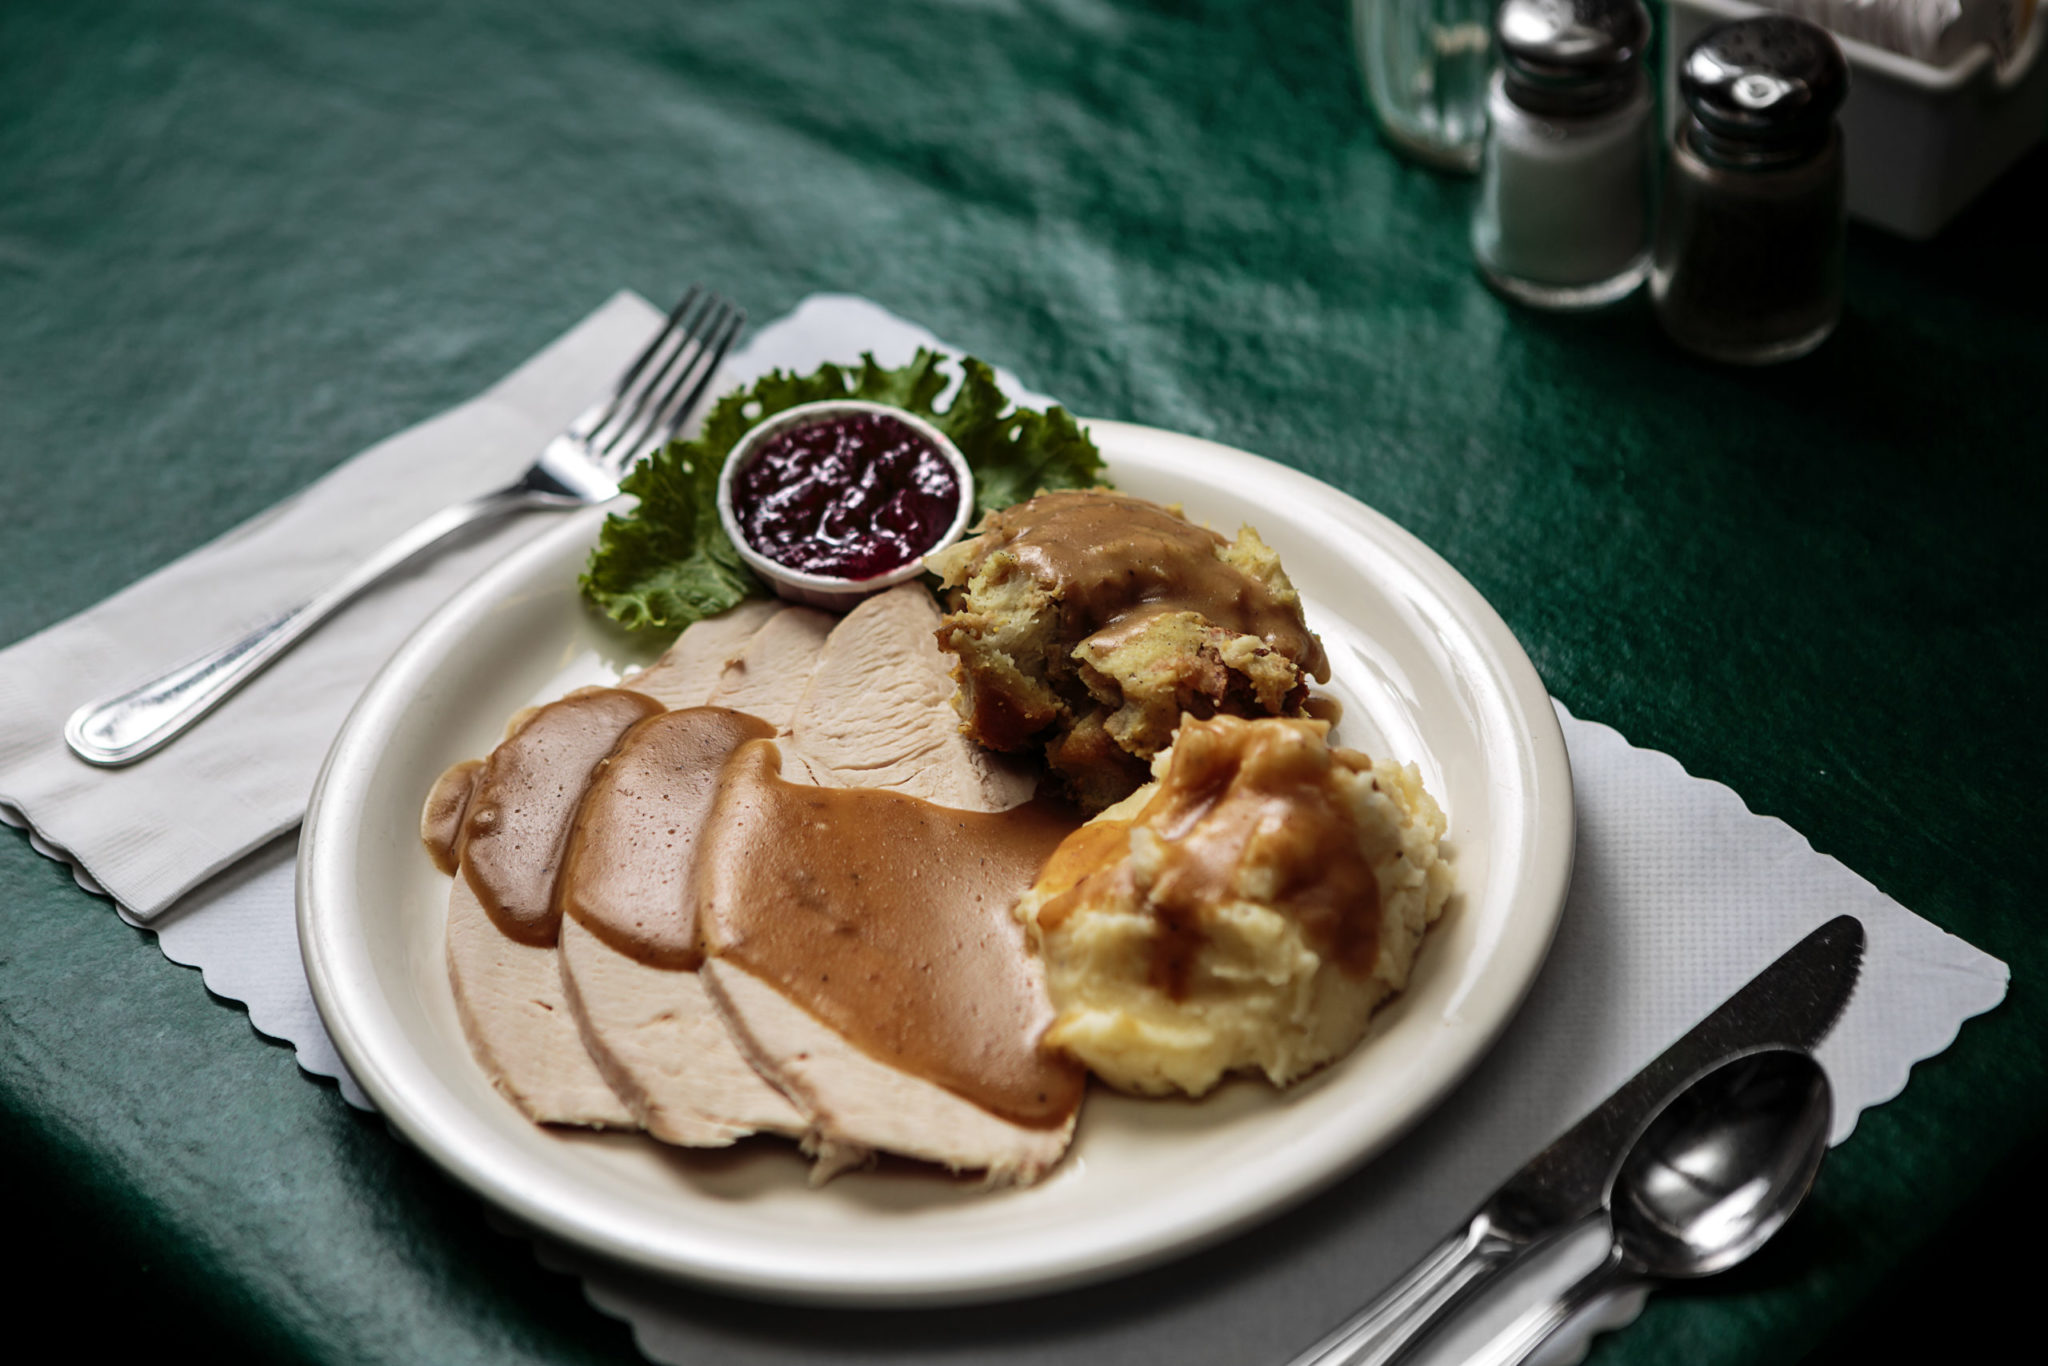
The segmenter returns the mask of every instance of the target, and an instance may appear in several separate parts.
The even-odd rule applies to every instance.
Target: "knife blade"
[[[1772,1046],[1811,1052],[1827,1035],[1847,1005],[1860,974],[1865,935],[1860,921],[1846,914],[1827,922],[1785,953],[1522,1168],[1483,1207],[1501,1232],[1533,1237],[1591,1215],[1603,1206],[1616,1164],[1650,1119],[1681,1086],[1726,1056]]]
[[[1808,934],[1509,1178],[1461,1227],[1372,1303],[1291,1363],[1295,1366],[1389,1366],[1441,1319],[1530,1252],[1603,1210],[1617,1165],[1646,1124],[1684,1084],[1730,1056],[1772,1046],[1811,1051],[1828,1035],[1852,997],[1860,974],[1865,938],[1860,920],[1843,914]]]

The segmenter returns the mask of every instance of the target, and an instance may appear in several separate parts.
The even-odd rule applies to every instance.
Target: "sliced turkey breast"
[[[824,1175],[878,1147],[1008,1179],[1030,1180],[1062,1151],[1072,1123],[1036,1129],[1010,1123],[918,1077],[883,1064],[812,1067],[801,1057],[868,1057],[844,1038],[794,1006],[779,1012],[739,985],[721,1017],[702,973],[687,971],[673,927],[695,912],[678,904],[673,883],[687,813],[655,798],[663,769],[681,771],[679,753],[660,756],[659,745],[678,746],[695,722],[675,712],[628,738],[594,782],[584,808],[592,827],[644,828],[633,838],[662,859],[649,876],[621,865],[643,856],[614,841],[603,859],[571,857],[563,888],[568,917],[559,958],[589,1052],[651,1133],[692,1146],[727,1143],[743,1131],[806,1132]],[[786,722],[792,734],[780,743],[783,774],[790,782],[883,788],[970,810],[1001,811],[1029,799],[1031,779],[962,739],[950,699],[952,684],[933,637],[938,614],[928,595],[912,584],[869,600],[835,624],[812,663],[795,646],[814,633],[816,614],[784,611],[765,627],[709,695],[725,706],[742,701],[778,712],[793,679],[808,679]],[[876,1122],[877,1110],[859,1099],[877,1074],[893,1078],[878,1106],[909,1105],[890,1125]],[[676,669],[692,668],[686,639],[667,658]],[[935,1137],[920,1144],[905,1136],[930,1118]],[[731,1040],[753,1040],[752,1068]],[[1021,932],[1004,923],[1021,955]],[[745,970],[721,964],[725,981]]]
[[[682,898],[701,809],[690,802],[674,811],[676,821],[647,823],[674,786],[663,777],[690,761],[673,746],[689,723],[672,713],[642,740],[671,742],[668,754],[655,743],[628,746],[593,782],[588,828],[573,840],[561,896],[568,913],[558,954],[560,975],[586,1051],[650,1134],[681,1146],[725,1146],[756,1130],[801,1137],[810,1128],[802,1114],[740,1056],[727,1028],[705,996],[695,970],[692,924],[693,910]],[[786,726],[816,667],[819,651],[837,618],[809,609],[753,601],[687,629],[658,663],[660,696],[677,709],[704,707],[709,701],[764,721],[771,731]],[[739,612],[758,625],[742,642],[724,623]],[[634,851],[619,842],[621,823],[637,826],[642,847]],[[634,924],[666,927],[658,934],[632,934]],[[628,822],[622,814],[637,805],[640,817]],[[703,684],[695,695],[683,691],[689,681]],[[609,938],[592,926],[619,927]],[[636,870],[641,859],[660,866]]]
[[[572,917],[564,919],[558,948],[560,986],[566,990],[572,1029],[581,1030],[576,1049],[603,1077],[628,1114],[658,1140],[688,1147],[721,1147],[760,1130],[800,1138],[810,1127],[806,1117],[742,1057],[723,1021],[707,999],[699,971],[648,966],[618,951]]]
[[[458,1015],[476,1060],[493,1086],[535,1122],[607,1128],[639,1128],[637,1116],[614,1092],[585,1049],[564,993],[554,948],[523,944],[500,932],[463,877],[452,881],[446,937],[448,969]]]
[[[645,1121],[616,1094],[583,1037],[585,1025],[572,1006],[553,939],[555,922],[532,906],[524,912],[537,926],[525,943],[511,937],[487,914],[464,873],[457,873],[451,893],[447,932],[448,969],[460,1019],[473,1052],[492,1084],[536,1122],[633,1129]],[[755,634],[782,610],[774,601],[752,599],[715,618],[695,623],[652,665],[621,682],[620,689],[648,696],[662,705],[698,705]],[[443,871],[454,872],[463,852],[470,799],[488,761],[470,761],[451,770],[429,799],[422,830]],[[525,839],[553,849],[566,839],[578,788],[507,830],[495,831],[485,842],[503,845]],[[528,708],[513,718],[506,729],[509,742],[545,709]],[[752,1075],[728,1044],[723,1055],[733,1067]],[[713,1034],[722,1045],[724,1028],[714,1022]]]
[[[1078,1115],[1078,1106],[1053,1128],[1031,1128],[1005,1120],[935,1084],[869,1056],[764,980],[733,964],[711,959],[697,973],[725,1018],[735,1022],[741,1049],[756,1068],[773,1077],[808,1114],[813,1144],[835,1159],[814,1169],[813,1184],[818,1184],[861,1154],[884,1151],[928,1161],[955,1171],[982,1171],[990,1184],[1031,1184],[1057,1163],[1071,1141]]]
[[[698,621],[686,628],[664,654],[651,665],[621,680],[618,687],[650,695],[671,709],[702,705],[728,666],[740,658],[750,640],[782,607],[775,599],[747,599],[718,616]]]
[[[928,592],[916,583],[905,583],[861,602],[831,630],[790,722],[786,761],[794,750],[820,785],[874,788],[898,792],[966,811],[1001,811],[1030,800],[1036,781],[1029,768],[978,746],[964,736],[951,700],[956,686],[935,636],[942,614]],[[800,774],[786,762],[784,771],[793,779]]]
[[[720,768],[738,744],[774,733],[759,718],[719,708],[697,707],[660,714],[628,731],[589,786],[566,852],[558,898],[564,913],[559,953],[561,979],[588,1054],[653,1137],[682,1146],[721,1147],[757,1130],[800,1136],[809,1130],[805,1118],[738,1053],[721,1018],[707,1001],[696,970],[699,960],[690,877],[697,840],[711,805]]]
[[[707,956],[699,973],[744,1055],[807,1115],[812,1145],[837,1156],[887,1150],[961,1170],[983,1170],[993,1182],[1032,1182],[1057,1160],[1071,1136],[1082,1093],[1081,1070],[1038,1049],[1052,1012],[1040,969],[1010,908],[1076,819],[1038,804],[1001,813],[960,811],[893,792],[818,788],[783,780],[774,741],[755,740],[740,747],[721,773],[713,812],[699,837],[694,874],[698,928]]]
[[[780,732],[786,730],[817,666],[824,642],[838,621],[832,614],[801,606],[784,606],[774,613],[747,642],[736,658],[726,662],[710,692],[684,705],[711,704],[759,717]]]
[[[537,1123],[637,1128],[635,1116],[611,1091],[581,1042],[557,968],[552,885],[585,777],[633,721],[659,711],[659,704],[635,693],[589,688],[516,717],[505,741],[486,760],[455,765],[435,787],[423,815],[423,833],[441,866],[454,870],[446,932],[447,967],[460,1021],[476,1058],[493,1085]]]

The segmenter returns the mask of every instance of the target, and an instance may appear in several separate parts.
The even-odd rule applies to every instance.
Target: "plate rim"
[[[1113,448],[1188,447],[1247,467],[1264,484],[1279,484],[1327,514],[1370,525],[1377,543],[1456,610],[1460,626],[1487,650],[1487,664],[1519,726],[1515,731],[1527,786],[1548,796],[1535,806],[1529,872],[1516,898],[1541,912],[1541,924],[1530,923],[1513,964],[1514,981],[1455,1046],[1453,1064],[1432,1075],[1393,1123],[1352,1151],[1323,1155],[1281,1180],[1189,1224],[1126,1240],[1110,1250],[1039,1259],[1034,1266],[1006,1273],[962,1273],[937,1282],[907,1282],[861,1277],[793,1282],[767,1268],[677,1261],[630,1238],[600,1235],[451,1143],[419,1113],[351,1019],[341,972],[340,922],[322,910],[342,854],[317,836],[339,794],[374,768],[375,752],[357,759],[364,726],[398,702],[386,698],[387,683],[433,646],[451,618],[495,606],[526,565],[559,555],[567,541],[588,541],[605,507],[577,511],[491,566],[432,613],[382,667],[351,710],[320,768],[303,826],[296,878],[299,945],[316,1007],[345,1064],[391,1126],[459,1183],[526,1225],[637,1272],[755,1298],[827,1305],[880,1307],[983,1303],[1100,1281],[1192,1252],[1281,1213],[1370,1161],[1441,1104],[1488,1054],[1522,1006],[1554,942],[1569,888],[1576,836],[1571,771],[1560,722],[1535,667],[1495,608],[1451,565],[1414,535],[1360,500],[1308,474],[1239,448],[1154,427],[1102,419],[1079,419],[1114,459]]]

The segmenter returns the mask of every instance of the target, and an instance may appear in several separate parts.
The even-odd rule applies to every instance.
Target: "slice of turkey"
[[[955,685],[935,638],[941,612],[921,586],[908,583],[866,600],[845,617],[827,639],[809,688],[791,721],[785,756],[794,751],[822,784],[887,789],[958,809],[999,812],[1020,805],[1034,793],[1031,776],[964,738],[951,699]],[[1031,1129],[1002,1119],[933,1083],[874,1059],[758,977],[713,955],[698,973],[747,1058],[808,1115],[811,1145],[843,1164],[861,1154],[887,1150],[956,1169],[986,1172],[991,1183],[1030,1183],[1058,1160],[1072,1137],[1074,1118],[1055,1129]],[[821,1162],[812,1180],[824,1180],[834,1171]]]
[[[464,872],[457,872],[452,881],[445,937],[447,965],[458,1016],[473,1053],[491,1084],[535,1122],[603,1128],[638,1128],[638,1119],[611,1089],[585,1049],[563,989],[555,947],[517,942],[501,931],[475,895]],[[509,740],[539,708],[529,708],[512,718],[505,732]]]
[[[650,966],[618,950],[570,917],[564,917],[557,953],[560,979],[584,1049],[641,1125],[662,1142],[694,1147],[723,1147],[755,1131],[803,1137],[810,1127],[804,1115],[742,1057],[694,971]],[[652,688],[642,675],[627,682],[679,709],[714,703],[749,712],[781,729],[803,695],[834,617],[812,609],[751,602],[687,628],[649,672],[662,671]],[[728,621],[742,611],[757,627],[742,640]],[[682,691],[690,681],[702,686],[694,696]]]
[[[820,652],[839,619],[826,612],[799,606],[782,606],[755,632],[737,656],[726,663],[708,694],[687,702],[669,702],[670,707],[714,704],[755,716],[781,731],[786,731],[820,661]]]
[[[608,1128],[638,1128],[636,1116],[612,1089],[584,1047],[564,993],[554,948],[521,944],[499,931],[463,876],[455,876],[451,890],[446,937],[449,974],[457,1011],[473,1052],[491,1084],[536,1122]]]
[[[558,946],[560,983],[566,992],[573,1028],[580,1028],[579,1054],[585,1052],[631,1114],[655,1138],[685,1147],[720,1147],[759,1130],[801,1138],[810,1127],[805,1116],[742,1057],[723,1022],[708,1000],[699,972],[648,966],[611,947],[572,917],[564,917]]]
[[[619,687],[645,693],[674,710],[702,705],[728,666],[739,660],[753,636],[783,608],[772,599],[747,599],[720,615],[690,625],[655,663],[621,680]]]
[[[951,700],[957,687],[936,639],[941,610],[922,586],[909,582],[867,599],[845,616],[825,641],[807,687],[788,724],[789,742],[783,745],[785,778],[797,782],[799,770],[788,761],[794,753],[819,785],[889,790],[957,809],[1002,812],[1032,797],[1036,780],[1027,769],[966,739]]]
[[[567,919],[560,946],[562,973],[590,1055],[652,1134],[693,1147],[728,1143],[748,1130],[807,1134],[807,1146],[821,1155],[815,1179],[879,1146],[962,1167],[1035,1176],[1050,1131],[1018,1129],[917,1078],[884,1067],[887,1094],[903,1102],[912,1125],[941,1115],[935,1133],[959,1136],[919,1149],[894,1128],[877,1128],[851,1093],[868,1090],[860,1063],[832,1066],[823,1078],[794,1072],[787,1045],[811,1018],[765,987],[773,1002],[751,999],[741,982],[724,1014],[715,1013],[702,974],[648,967]],[[705,700],[763,715],[743,700],[784,714],[784,775],[831,785],[884,787],[959,808],[1002,811],[1031,797],[1031,778],[964,739],[950,701],[953,682],[934,638],[940,612],[921,587],[906,585],[867,600],[835,625],[814,658],[806,660],[796,647],[822,615],[789,608],[764,627]],[[812,1021],[821,1057],[866,1057]],[[758,1074],[725,1041],[752,1022]],[[688,631],[663,660],[678,671],[689,668],[696,643]],[[822,1123],[783,1097],[798,1086],[824,1108]],[[792,678],[808,680],[799,697],[784,704]],[[1050,1139],[1054,1159],[1066,1140]]]
[[[731,1025],[746,1057],[798,1103],[810,1120],[807,1147],[831,1156],[812,1169],[813,1185],[875,1152],[885,1151],[932,1162],[956,1171],[983,1171],[989,1184],[1031,1184],[1057,1162],[1071,1141],[1078,1111],[1056,1128],[1031,1129],[1003,1119],[937,1085],[872,1058],[756,975],[714,956],[698,971],[714,1004]]]
[[[636,1129],[658,1112],[660,1125],[702,1136],[720,1132],[688,1121],[686,1112],[632,1106],[612,1087],[621,1070],[587,1046],[588,1026],[572,1006],[557,948],[518,944],[499,931],[460,875],[451,889],[447,933],[448,968],[459,1016],[475,1057],[494,1086],[537,1123]],[[720,616],[695,623],[652,665],[622,681],[622,687],[647,694],[669,706],[697,706],[743,656],[750,641],[788,609],[770,600],[748,600]],[[773,1109],[778,1098],[725,1041],[722,1025],[708,1031],[723,1052],[714,1056],[708,1075],[737,1071],[771,1099],[756,1106],[735,1106],[738,1113],[773,1114],[784,1132],[799,1133],[803,1127],[786,1102]],[[791,707],[808,681],[807,669],[780,683]],[[809,609],[797,609],[796,628],[815,632]],[[507,724],[508,736],[533,712],[529,708]],[[730,1135],[711,1142],[730,1143]]]

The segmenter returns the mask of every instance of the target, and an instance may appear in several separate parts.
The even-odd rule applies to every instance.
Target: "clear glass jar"
[[[1385,137],[1403,154],[1434,167],[1470,174],[1478,168],[1485,128],[1485,96],[1491,64],[1491,0],[1352,0],[1353,34],[1369,97]]]

